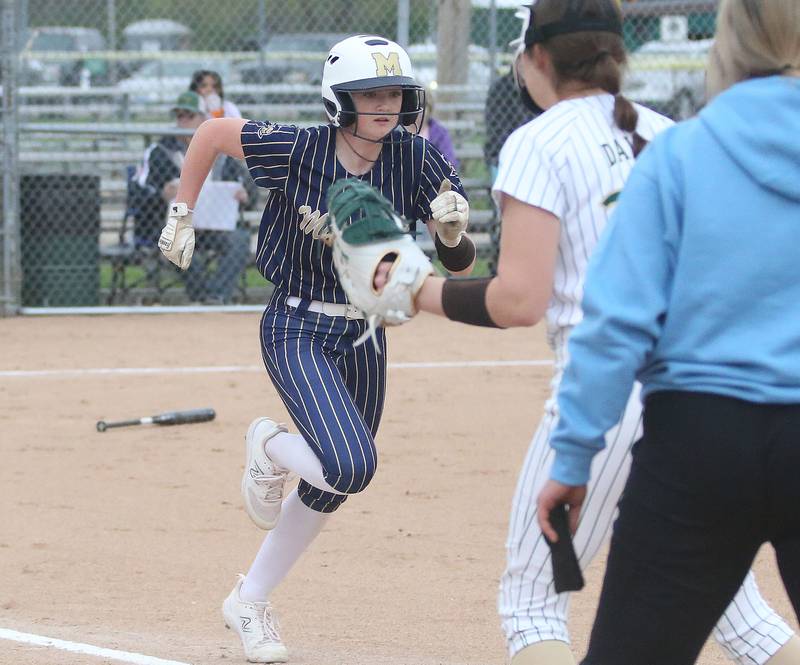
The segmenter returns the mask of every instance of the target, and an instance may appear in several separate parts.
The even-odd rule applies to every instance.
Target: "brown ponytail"
[[[623,131],[632,133],[633,142],[632,146],[634,158],[638,157],[639,154],[648,143],[636,130],[638,122],[638,113],[629,100],[621,94],[615,94],[614,117],[615,124]]]
[[[636,132],[638,114],[633,104],[620,93],[624,69],[628,61],[622,36],[610,32],[584,31],[556,35],[540,43],[550,56],[556,79],[556,88],[575,82],[583,84],[588,88],[599,88],[615,96],[614,123],[623,131],[631,133],[633,137],[633,152],[635,158],[648,142]],[[563,0],[540,0],[536,5],[536,14],[544,24],[559,20],[566,4]],[[603,8],[607,9],[608,0],[585,0],[581,12],[588,18],[595,18],[603,15]]]

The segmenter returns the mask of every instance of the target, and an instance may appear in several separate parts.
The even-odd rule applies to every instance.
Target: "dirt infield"
[[[222,625],[220,606],[239,571],[245,571],[263,536],[242,511],[239,491],[245,428],[256,414],[286,419],[286,412],[260,365],[257,313],[0,319],[0,505],[0,628],[194,664],[244,662],[237,636]],[[388,399],[378,442],[379,472],[365,492],[348,500],[273,598],[294,665],[501,665],[506,662],[495,606],[495,592],[503,564],[507,515],[518,469],[543,407],[550,366],[496,362],[550,360],[541,329],[497,332],[450,324],[422,315],[411,324],[390,331]],[[217,409],[215,422],[171,428],[143,427],[96,433],[94,423],[207,405]],[[88,665],[113,660],[0,639],[0,664]],[[573,600],[572,627],[577,654],[583,653],[604,563],[598,560],[588,576],[589,588]],[[795,624],[768,549],[757,560],[758,581],[766,597]],[[713,643],[698,661],[705,665],[727,662]],[[453,363],[424,368],[406,363]]]

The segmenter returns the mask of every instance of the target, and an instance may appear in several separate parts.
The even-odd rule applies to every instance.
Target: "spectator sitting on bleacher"
[[[239,209],[252,202],[255,194],[255,186],[246,169],[237,160],[221,155],[214,164],[201,194],[214,191],[213,197],[198,200],[194,219],[201,213],[212,222],[203,228],[197,225],[195,257],[189,269],[184,273],[187,295],[190,301],[198,303],[219,304],[231,302],[237,279],[248,261],[250,249],[250,235],[247,229],[238,226]],[[139,191],[143,193],[136,219],[134,233],[138,242],[155,245],[166,216],[168,204],[174,200],[185,153],[192,135],[181,136],[165,136],[146,150],[143,165],[135,176]],[[207,118],[200,98],[195,92],[187,91],[180,95],[171,111],[179,128],[196,130]],[[238,187],[214,187],[219,182],[239,183]],[[217,205],[220,210],[201,210],[203,205]],[[209,270],[212,256],[216,257],[216,271]],[[223,199],[233,197],[238,204]]]
[[[222,117],[228,117],[241,118],[241,113],[235,104],[225,98],[222,80],[218,72],[210,70],[198,70],[193,73],[188,89],[201,96],[207,114],[211,117],[217,118]]]

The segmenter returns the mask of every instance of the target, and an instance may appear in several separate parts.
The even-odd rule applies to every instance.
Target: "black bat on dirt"
[[[204,422],[213,420],[216,414],[214,410],[210,408],[203,408],[190,410],[167,412],[149,417],[145,417],[133,420],[113,422],[98,421],[96,425],[97,431],[103,432],[110,428],[140,425],[156,424],[162,426]]]

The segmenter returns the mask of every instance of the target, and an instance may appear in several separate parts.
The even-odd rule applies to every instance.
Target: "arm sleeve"
[[[246,164],[252,178],[257,186],[269,189],[283,189],[287,181],[292,152],[298,136],[298,128],[294,126],[280,125],[267,122],[248,121],[242,128],[241,139]]]
[[[558,392],[559,422],[551,440],[556,456],[551,472],[551,478],[568,485],[583,485],[589,480],[592,457],[605,446],[604,434],[618,422],[628,400],[636,375],[653,349],[660,335],[671,288],[679,230],[677,197],[670,196],[657,179],[652,145],[643,154],[630,176],[611,219],[589,263],[583,300],[584,318],[571,334],[568,342],[569,360]]]
[[[424,153],[422,163],[422,171],[420,179],[420,190],[416,200],[415,219],[426,221],[432,218],[430,204],[437,196],[442,182],[446,179],[451,181],[453,190],[458,192],[468,200],[466,192],[455,169],[435,146],[426,141],[424,145]]]
[[[546,138],[533,124],[519,128],[509,136],[500,153],[498,172],[493,188],[493,192],[501,192],[527,204],[546,210],[562,220],[565,216],[567,211],[567,202],[565,188],[560,176],[559,154],[562,154],[564,140],[559,137]]]

